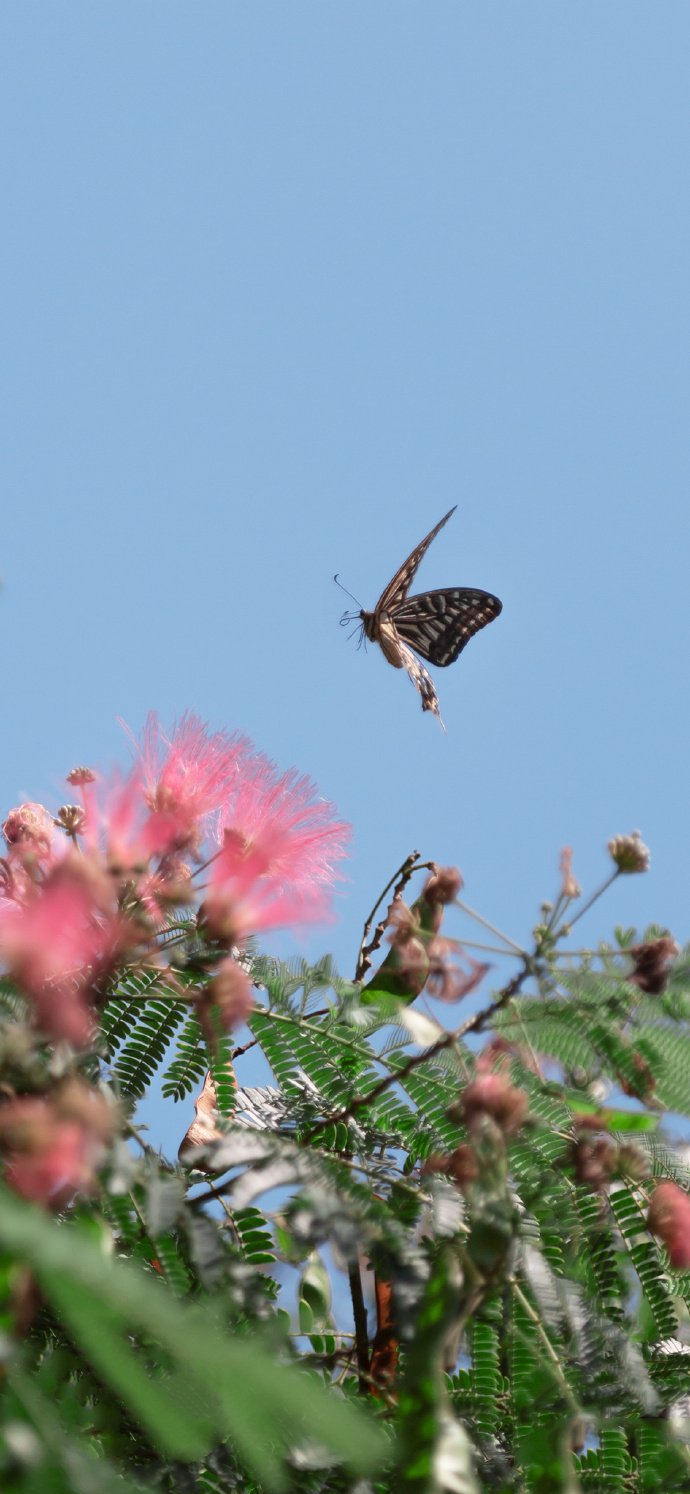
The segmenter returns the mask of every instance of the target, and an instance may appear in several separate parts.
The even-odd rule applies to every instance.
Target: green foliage
[[[203,1304],[185,1307],[133,1264],[103,1257],[101,1249],[77,1230],[60,1227],[4,1190],[0,1194],[0,1246],[30,1264],[46,1300],[65,1324],[71,1338],[110,1391],[114,1392],[155,1449],[173,1459],[196,1461],[225,1436],[229,1436],[258,1475],[276,1487],[283,1485],[279,1447],[291,1444],[298,1426],[320,1439],[355,1469],[366,1470],[380,1455],[380,1440],[374,1429],[359,1423],[354,1411],[332,1399],[318,1381],[282,1367],[255,1341],[223,1331],[212,1308]],[[136,1352],[132,1335],[148,1345],[145,1356]],[[151,1373],[153,1345],[158,1345],[158,1368]],[[272,1439],[264,1437],[265,1418],[271,1422]]]
[[[162,1089],[163,1096],[179,1101],[191,1094],[209,1067],[209,1056],[203,1040],[200,1024],[196,1016],[188,1017],[178,1035],[176,1046],[176,1055],[163,1076]]]
[[[0,1342],[2,1358],[0,1481],[10,1494],[181,1491],[318,1494],[476,1494],[680,1491],[690,1487],[685,1399],[690,1392],[690,1273],[674,1268],[646,1222],[651,1194],[661,1178],[689,1191],[690,1170],[664,1113],[690,1111],[690,956],[682,956],[666,989],[650,996],[631,980],[632,933],[612,949],[565,965],[542,940],[520,968],[518,981],[486,998],[481,1022],[460,1006],[455,1037],[413,1008],[375,973],[364,991],[339,978],[330,962],[252,960],[256,1004],[240,1046],[198,1002],[214,964],[191,925],[170,932],[176,971],[134,968],[118,975],[102,1000],[99,1079],[121,1102],[120,1133],[104,1142],[96,1190],[54,1218],[4,1188],[0,1194]],[[215,1129],[180,1169],[153,1153],[125,1116],[159,1082],[164,1097],[188,1104],[209,1069],[216,1091]],[[1,987],[0,1068],[11,1091],[19,1064],[29,1094],[54,1084],[56,1059],[35,1042],[16,1056],[23,1001],[6,981]],[[469,1083],[487,1073],[529,1103],[515,1124],[488,1110],[472,1116],[462,1100]],[[243,1084],[243,1052],[254,1044],[271,1069],[271,1082],[256,1088]],[[501,1039],[491,1064],[480,1059],[476,1036]],[[97,1074],[92,1055],[57,1075]]]

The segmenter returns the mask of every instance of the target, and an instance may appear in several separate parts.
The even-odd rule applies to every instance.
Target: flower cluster
[[[77,1078],[55,1087],[50,1095],[16,1097],[0,1106],[0,1144],[6,1160],[5,1179],[18,1194],[30,1201],[58,1208],[64,1207],[77,1191],[89,1193],[95,1182],[96,1170],[115,1128],[115,1107],[99,1092]]]
[[[36,1040],[63,1043],[74,1056],[94,1045],[100,1012],[124,972],[159,969],[168,989],[194,1005],[208,1042],[246,1019],[254,1003],[248,974],[232,956],[249,934],[328,917],[339,863],[345,853],[348,830],[307,779],[280,771],[244,737],[211,731],[189,713],[167,734],[154,714],[149,717],[130,770],[102,776],[86,766],[73,769],[67,779],[76,802],[62,805],[53,816],[41,803],[26,802],[8,812],[2,828],[8,852],[0,861],[0,960],[26,1002]],[[87,1190],[102,1137],[93,1106],[74,1114],[75,1092],[57,1091],[54,1084],[45,1094],[10,1092],[0,1104],[0,1148],[6,1159],[6,1176],[23,1196],[59,1206],[75,1189]],[[169,938],[171,915],[182,921],[191,937],[199,978],[193,985],[178,978],[185,948]]]
[[[410,908],[398,893],[394,898],[387,915],[388,939],[391,945],[398,985],[398,993],[414,997],[425,987],[429,995],[448,1003],[459,1001],[477,988],[490,968],[488,964],[476,961],[457,941],[440,934],[445,908],[457,897],[462,885],[461,873],[456,869],[436,867],[431,873],[417,902]]]
[[[210,731],[188,713],[168,736],[154,715],[149,717],[130,773],[101,778],[89,768],[74,768],[68,779],[82,803],[62,806],[54,819],[41,804],[26,803],[11,811],[2,827],[9,851],[4,859],[0,903],[0,952],[8,969],[31,1004],[37,1026],[49,1037],[65,1039],[77,1047],[88,1045],[100,999],[113,972],[124,962],[162,960],[159,940],[171,908],[203,902],[202,920],[222,954],[254,932],[327,917],[338,862],[346,849],[347,829],[306,778],[283,774],[245,738]],[[245,975],[227,972],[214,983],[227,1027],[246,1016],[250,1003]]]
[[[641,838],[639,830],[634,830],[631,834],[627,835],[620,834],[613,837],[608,843],[608,850],[619,872],[627,874],[636,874],[645,872],[649,869],[650,861],[650,851]]]

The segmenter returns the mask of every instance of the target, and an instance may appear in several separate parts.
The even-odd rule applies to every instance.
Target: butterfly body
[[[361,619],[364,634],[368,640],[379,644],[386,660],[395,667],[400,669],[403,665],[395,624],[387,613],[380,614],[362,609],[359,615]]]
[[[445,667],[454,662],[472,637],[501,613],[502,603],[493,594],[474,588],[441,588],[408,597],[407,593],[427,548],[454,512],[453,507],[411,553],[384,590],[373,611],[361,609],[358,615],[364,636],[379,645],[387,661],[395,668],[405,668],[421,697],[423,711],[431,710],[442,724],[437,693],[432,680],[417,656],[438,667]]]

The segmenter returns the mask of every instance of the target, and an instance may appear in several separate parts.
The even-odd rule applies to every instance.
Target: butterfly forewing
[[[376,605],[375,612],[389,611],[404,600],[423,557],[433,540],[455,511],[456,504],[436,525],[429,533],[415,548],[396,573],[381,595]]]
[[[392,609],[390,615],[399,636],[423,658],[435,666],[444,667],[454,662],[472,637],[501,613],[502,605],[498,598],[491,594],[477,589],[463,588],[450,588],[431,591],[411,597]]]

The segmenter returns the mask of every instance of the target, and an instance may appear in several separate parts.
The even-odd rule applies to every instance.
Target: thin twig
[[[550,933],[554,930],[558,920],[570,900],[561,888],[559,892],[546,922],[546,928]]]
[[[348,1266],[348,1277],[352,1302],[360,1395],[367,1395],[367,1386],[364,1377],[369,1375],[369,1355],[367,1321],[367,1313],[364,1299],[359,1262],[357,1261]]]
[[[544,1327],[541,1319],[523,1292],[515,1278],[511,1277],[509,1283],[513,1292],[524,1311],[534,1326],[546,1352],[547,1357],[551,1362],[553,1373],[565,1400],[574,1415],[581,1415],[581,1408],[575,1398],[565,1375],[558,1355]]]
[[[324,1117],[313,1125],[302,1138],[302,1144],[308,1144],[321,1130],[345,1120],[372,1103],[391,1086],[402,1081],[416,1068],[446,1049],[453,1046],[469,1032],[480,1032],[487,1024],[519,991],[526,977],[532,973],[532,960],[525,954],[522,967],[491,1003],[477,1013],[458,1029],[445,1031],[433,1044],[416,1054],[411,1055],[401,1067],[388,1073],[366,1094],[355,1096],[343,1110]]]
[[[478,941],[474,940],[469,940],[463,937],[459,942],[463,949],[477,950],[484,953],[488,953],[503,958],[508,958],[510,952],[506,949]]]
[[[390,1071],[366,1094],[354,1097],[347,1107],[337,1113],[321,1118],[302,1138],[303,1145],[310,1142],[319,1132],[332,1124],[336,1124],[350,1117],[361,1109],[369,1105],[390,1087],[404,1079],[411,1071],[434,1056],[441,1051],[454,1044],[458,1035],[452,1031],[446,1031],[434,1044],[417,1054],[411,1056],[398,1070]]]
[[[533,973],[532,961],[529,956],[524,956],[522,966],[494,1000],[468,1020],[455,1034],[458,1039],[462,1038],[470,1032],[474,1033],[482,1031],[498,1012],[502,1010],[519,992],[526,978]]]
[[[228,1219],[231,1231],[236,1244],[240,1244],[240,1237],[232,1210],[223,1196],[222,1192],[215,1188],[212,1183],[209,1185],[208,1194],[221,1205]]]
[[[145,1155],[151,1155],[158,1156],[157,1151],[141,1136],[140,1131],[129,1119],[125,1124],[125,1132],[132,1137],[141,1148]]]
[[[568,920],[568,927],[571,929],[612,884],[620,874],[620,870],[617,866],[609,877],[602,884],[584,903],[573,918]]]
[[[414,850],[394,873],[377,899],[366,920],[364,926],[354,979],[356,983],[361,982],[372,965],[371,955],[379,949],[388,919],[382,919],[377,925],[371,940],[367,945],[367,940],[374,917],[384,899],[392,888],[394,898],[400,895],[416,870],[430,867],[431,863],[419,861],[419,852]]]
[[[515,953],[524,957],[525,952],[522,948],[482,915],[472,908],[463,899],[457,898],[454,901],[454,905],[458,907],[470,917],[493,933],[500,939]]]

